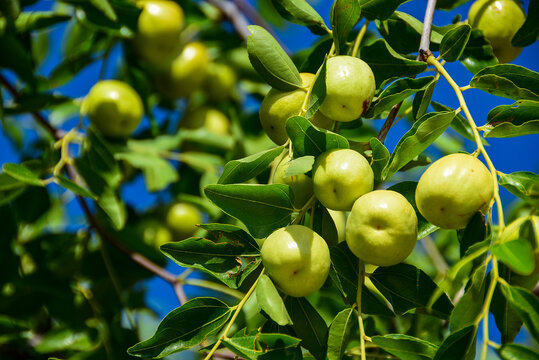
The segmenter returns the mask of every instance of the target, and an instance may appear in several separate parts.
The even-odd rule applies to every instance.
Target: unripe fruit
[[[484,164],[473,156],[465,154],[452,154],[444,157],[431,164],[421,177],[418,183],[415,196],[417,206],[422,215],[431,223],[445,229],[460,229],[465,227],[473,215],[478,211],[486,211],[493,196],[493,177]]]
[[[222,135],[228,134],[230,130],[230,122],[225,114],[218,110],[208,107],[199,107],[192,111],[187,113],[185,117],[181,120],[180,127],[188,129],[196,129],[204,127],[210,133]]]
[[[289,166],[290,156],[286,155],[277,166],[272,179],[272,183],[289,185],[294,193],[294,207],[298,209],[302,208],[313,194],[313,179],[304,174],[286,176],[286,170]]]
[[[317,198],[326,208],[336,210],[347,211],[351,209],[353,204],[359,197],[368,192],[373,190],[374,180],[374,174],[367,160],[360,154],[354,150],[346,149],[335,149],[326,152],[318,156],[313,167],[313,186],[314,192]]]
[[[166,98],[174,99],[188,96],[201,87],[205,77],[209,62],[210,62],[208,52],[205,45],[199,42],[193,42],[186,45],[178,57],[177,57],[165,68],[158,73],[156,80],[156,87]]]
[[[351,251],[360,259],[367,263],[382,266],[391,266],[402,262],[414,249],[417,238],[417,216],[411,204],[399,193],[389,190],[376,190],[362,196],[354,203],[346,224],[346,241]]]
[[[171,206],[167,213],[166,222],[169,228],[174,232],[175,238],[179,240],[187,238],[193,235],[198,228],[197,225],[203,222],[202,216],[198,209],[194,206],[188,203],[179,202]]]
[[[155,221],[150,221],[143,224],[142,229],[142,236],[145,243],[152,246],[159,247],[164,244],[173,241],[172,235],[168,228],[164,226],[160,223]]]
[[[374,95],[376,87],[374,75],[369,65],[359,58],[350,56],[335,56],[328,59],[327,63],[326,82],[326,96],[320,108],[321,113],[334,120],[345,122],[356,120],[364,114],[368,108]]]
[[[511,45],[512,38],[524,23],[526,18],[526,14],[518,1],[512,0],[476,0],[470,8],[468,16],[469,23],[473,28],[477,28],[481,30],[484,36],[490,43],[493,49],[494,54],[498,59],[500,63],[509,62],[517,58],[523,48],[518,48]]]
[[[237,80],[236,74],[232,68],[225,64],[212,62],[209,65],[203,86],[203,89],[210,98],[215,101],[222,101],[227,99],[233,97]]]
[[[324,239],[314,231],[302,225],[291,225],[277,230],[268,236],[264,242],[261,249],[262,261],[267,273],[284,293],[296,297],[302,297],[321,289],[328,275],[330,266],[330,256],[329,249]]]
[[[279,145],[283,144],[288,140],[288,136],[286,132],[286,121],[291,117],[300,113],[304,101],[307,94],[306,89],[298,89],[290,91],[283,91],[273,88],[265,96],[260,107],[259,113],[262,126],[272,141]],[[333,121],[325,116],[319,111],[311,118],[312,124],[318,127],[328,129],[332,127]],[[315,75],[310,73],[300,73],[303,88],[310,86],[315,79]]]
[[[87,114],[93,126],[99,130],[103,135],[114,138],[129,137],[139,124],[142,118],[144,111],[142,100],[136,91],[126,83],[116,80],[103,80],[94,85],[87,96],[84,100],[81,110],[83,114]]]
[[[136,3],[143,9],[138,19],[138,26],[134,41],[135,50],[140,57],[149,63],[155,65],[163,64],[172,59],[179,49],[180,41],[180,36],[184,23],[184,14],[182,9],[175,1],[167,1],[154,0]]]

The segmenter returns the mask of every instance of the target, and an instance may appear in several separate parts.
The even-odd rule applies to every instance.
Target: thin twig
[[[249,23],[246,17],[238,8],[233,2],[221,0],[207,0],[208,3],[220,9],[223,14],[228,18],[234,27],[237,32],[245,41],[250,34],[250,33],[247,27]]]

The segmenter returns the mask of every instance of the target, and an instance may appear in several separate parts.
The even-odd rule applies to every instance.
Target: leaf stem
[[[367,20],[365,22],[358,33],[355,39],[353,48],[352,53],[352,57],[357,57],[361,43],[367,30],[368,26],[370,22],[371,21]]]
[[[249,290],[242,299],[239,304],[235,306],[235,312],[232,317],[224,331],[216,343],[204,359],[205,360],[209,360],[215,352],[221,343],[223,339],[227,338],[228,333],[242,309],[245,304],[254,291],[259,280],[265,272],[265,269],[262,270],[258,277]]]
[[[360,342],[361,356],[361,360],[366,360],[365,345],[365,341],[366,337],[364,329],[364,325],[362,315],[362,290],[365,277],[365,266],[364,262],[360,258],[359,262],[358,285],[356,301],[358,313],[358,319],[360,334]]]

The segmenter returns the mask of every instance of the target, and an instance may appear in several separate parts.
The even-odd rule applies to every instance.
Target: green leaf
[[[539,133],[539,101],[522,100],[510,105],[502,105],[496,107],[490,111],[487,117],[487,123],[485,126],[485,137],[512,137]]]
[[[224,167],[223,171],[217,183],[222,184],[239,183],[244,182],[258,175],[268,167],[274,160],[278,156],[283,152],[284,147],[277,147],[272,149],[260,152],[241,159],[229,161]]]
[[[90,0],[89,2],[97,9],[100,11],[108,18],[112,21],[117,21],[118,17],[115,12],[109,1],[110,0]]]
[[[475,141],[472,129],[468,121],[459,113],[455,117],[450,126],[459,134],[469,140]],[[439,103],[432,101],[431,104],[435,111],[439,112],[446,111],[450,111],[454,110],[449,107]],[[483,144],[487,144],[485,140],[482,139]]]
[[[99,340],[95,329],[82,328],[82,329],[63,326],[46,332],[42,337],[40,342],[33,349],[39,353],[44,354],[70,350],[75,351],[90,351],[99,345]]]
[[[346,55],[347,51],[346,50],[348,38],[350,33],[359,21],[361,16],[361,6],[357,0],[335,0],[332,7],[330,15],[336,54]]]
[[[310,119],[315,115],[322,104],[326,96],[326,81],[327,57],[326,55],[320,69],[316,71],[317,73],[316,79],[314,81],[309,100],[308,108],[305,117],[308,119]]]
[[[475,350],[475,346],[474,346],[476,335],[476,329],[474,325],[471,325],[467,327],[452,333],[452,334],[443,341],[433,359],[436,360],[451,360],[455,359],[470,360],[474,358]]]
[[[523,275],[529,275],[533,273],[535,267],[535,263],[532,246],[526,239],[522,238],[515,239],[494,244],[491,249],[492,252],[495,256],[512,270],[517,273]]]
[[[457,234],[460,245],[460,258],[464,257],[469,248],[474,245],[481,242],[486,240],[487,234],[487,226],[484,215],[478,210],[472,217],[466,226],[464,230],[457,230]]]
[[[427,341],[411,336],[399,334],[388,334],[383,336],[376,336],[372,337],[372,342],[389,353],[403,360],[428,360],[432,359],[438,349],[437,346]]]
[[[301,360],[301,353],[298,346],[301,340],[285,334],[269,334],[259,333],[252,336],[235,336],[231,338],[223,339],[225,346],[236,354],[249,359],[259,359],[276,360],[280,359]]]
[[[471,280],[471,284],[466,291],[455,307],[450,317],[449,326],[452,332],[455,332],[475,323],[475,321],[482,311],[485,298],[486,284],[486,265],[482,265],[475,270]]]
[[[315,161],[314,156],[303,156],[290,161],[288,166],[286,167],[285,174],[286,177],[304,174],[312,170],[313,165]]]
[[[418,119],[425,115],[428,109],[435,88],[438,81],[436,80],[429,84],[425,90],[417,93],[414,97],[412,108],[413,119]],[[453,109],[447,108],[446,111],[450,111]],[[435,108],[435,111],[443,111],[441,110]]]
[[[255,290],[257,301],[261,309],[274,321],[281,326],[292,324],[292,321],[287,311],[283,301],[272,281],[268,276],[264,275],[259,279]]]
[[[49,86],[53,88],[61,86],[67,83],[73,79],[73,77],[95,61],[97,60],[92,57],[90,53],[85,53],[78,55],[69,57],[60,62],[51,72],[49,76]]]
[[[495,65],[499,62],[495,56],[494,56],[492,48],[490,44],[484,37],[480,29],[472,29],[471,35],[460,59],[462,63],[468,70],[474,74],[487,67]]]
[[[469,1],[470,0],[438,0],[436,4],[436,9],[452,10],[453,9]]]
[[[380,95],[375,99],[364,117],[369,118],[378,118],[385,112],[390,110],[396,104],[406,99],[410,96],[420,91],[424,91],[433,81],[434,77],[429,76],[416,79],[406,78],[397,80],[384,89]]]
[[[539,353],[528,347],[522,345],[516,344],[506,344],[496,349],[498,354],[502,360],[539,360]]]
[[[338,313],[333,320],[329,328],[327,356],[328,360],[338,360],[342,359],[348,343],[351,329],[357,318],[357,312],[352,308],[347,308]]]
[[[510,192],[515,195],[526,200],[528,199],[539,200],[539,175],[534,173],[525,171],[520,172],[516,172],[509,174],[505,174],[501,175],[499,180],[499,184],[505,188]]]
[[[504,296],[509,303],[524,323],[530,334],[535,340],[539,340],[539,300],[532,292],[520,287],[507,285],[503,283],[498,283]]]
[[[251,33],[247,40],[247,49],[250,61],[253,66],[262,78],[273,87],[285,91],[293,90],[302,86],[302,82],[297,68],[289,57],[270,33],[260,26],[252,25],[248,27]]]
[[[67,21],[72,17],[69,15],[63,14],[52,11],[33,11],[29,12],[22,12],[15,21],[15,28],[18,33],[27,33],[32,31],[49,27],[55,24]]]
[[[216,134],[211,132],[203,127],[194,130],[182,128],[178,135],[179,135],[180,139],[180,143],[188,142],[189,143],[194,143],[207,146],[212,148],[224,150],[232,150],[235,145],[235,141],[233,137],[229,135]]]
[[[370,277],[373,283],[393,306],[393,308],[398,314],[402,314],[410,310],[419,308],[424,309],[429,302],[432,295],[438,288],[428,275],[421,270],[411,265],[403,263],[388,267],[378,267]],[[433,305],[431,309],[433,315],[443,318],[448,318],[454,308],[445,292]]]
[[[358,259],[349,249],[345,241],[335,246],[330,246],[331,263],[330,276],[333,281],[342,294],[346,297],[348,304],[355,303],[357,294],[358,274],[359,269],[358,264]],[[391,317],[395,315],[387,306],[385,302],[375,295],[364,285],[362,288],[362,306],[361,311],[365,314],[389,316]]]
[[[533,71],[521,66],[510,64],[501,64],[488,67],[480,71],[474,76],[470,82],[470,86],[476,88],[480,89],[494,95],[509,98],[515,100],[539,100],[539,73]]]
[[[532,45],[539,37],[539,25],[537,21],[539,17],[539,4],[535,1],[529,1],[528,6],[527,16],[525,22],[513,37],[511,41],[511,44],[516,47],[524,47]]]
[[[287,132],[292,142],[294,149],[294,158],[302,157],[308,155],[317,156],[326,151],[337,148],[349,148],[349,144],[346,138],[332,132],[323,129],[317,130],[306,118],[299,116],[293,116],[287,120],[286,127]]]
[[[283,18],[293,23],[308,27],[311,32],[318,35],[323,35],[327,33],[328,29],[320,15],[304,0],[271,0],[275,8]]]
[[[440,44],[440,54],[445,61],[449,62],[453,62],[458,60],[462,55],[471,35],[471,26],[467,24],[463,24],[447,32],[444,36]]]
[[[325,359],[328,330],[326,323],[320,315],[307,299],[303,298],[297,298],[289,296],[285,301],[286,306],[293,322],[293,327],[297,336],[302,339],[301,346],[305,348],[317,359]]]
[[[33,66],[30,52],[25,47],[17,37],[11,34],[0,34],[0,52],[3,56],[0,56],[0,68],[8,68],[14,71],[20,79],[27,83],[32,85],[35,83]]]
[[[0,173],[0,191],[6,191],[20,188],[25,186],[25,183],[14,178],[5,173]]]
[[[51,94],[23,94],[18,97],[15,103],[10,106],[6,106],[4,109],[6,115],[14,115],[40,111],[42,110],[49,109],[54,106],[58,105],[62,105],[72,103],[72,99],[62,96]]]
[[[179,178],[177,170],[166,160],[162,159],[158,154],[137,152],[127,152],[123,153],[117,153],[114,155],[116,159],[125,161],[136,168],[142,170],[147,190],[153,192],[162,190],[172,183],[176,182]]]
[[[413,207],[416,213],[418,221],[418,231],[417,240],[419,240],[439,229],[438,227],[434,225],[427,221],[419,211],[416,204],[415,199],[415,194],[417,186],[417,182],[409,181],[406,181],[395,184],[388,188],[388,190],[392,190],[397,192],[404,196]]]
[[[440,112],[426,114],[415,122],[410,130],[404,134],[397,144],[391,156],[388,164],[382,174],[382,178],[386,180],[390,179],[392,175],[417,156],[421,154],[431,144],[448,128],[456,115],[454,111]]]
[[[38,174],[34,173],[34,172],[23,165],[15,163],[5,163],[2,167],[3,171],[7,174],[13,178],[22,182],[29,185],[38,186],[44,186],[44,182],[39,178]]]
[[[291,215],[294,210],[293,203],[293,194],[289,186],[281,184],[262,185],[248,184],[225,185],[218,184],[206,186],[204,190],[206,196],[226,213],[238,219],[244,223],[255,238],[262,238],[267,236],[277,228],[285,226],[289,224],[291,220]]]
[[[57,174],[56,179],[59,185],[73,192],[78,195],[89,198],[95,200],[99,199],[98,198],[97,196],[87,189],[77,184],[71,180],[62,175],[58,175]]]
[[[385,19],[389,17],[401,4],[409,0],[360,0],[361,8],[363,16],[370,20],[379,19]]]
[[[215,298],[203,297],[198,297],[187,302],[180,307],[170,312],[160,323],[154,335],[149,339],[138,343],[127,350],[128,354],[138,357],[143,357],[160,358],[181,351],[188,349],[199,344],[208,337],[216,333],[228,320],[231,314],[230,308],[223,302]]]
[[[201,227],[209,231],[205,238],[192,237],[178,242],[170,242],[161,246],[161,251],[180,266],[198,269],[211,275],[231,288],[237,289],[252,272],[257,269],[261,262],[260,253],[258,246],[252,237],[236,226],[223,224],[206,224]]]
[[[5,0],[1,2],[0,3],[0,11],[4,14],[11,19],[15,19],[19,16],[20,12],[20,7],[19,0]]]
[[[372,154],[372,158],[373,158],[371,166],[374,174],[374,178],[376,182],[382,182],[382,173],[383,169],[387,166],[390,156],[389,150],[375,137],[374,137],[369,140],[369,144],[371,148]]]
[[[310,53],[308,54],[300,67],[300,71],[305,72],[316,73],[323,64],[325,62],[326,56],[329,52],[331,48],[333,43],[333,39],[328,36],[321,38],[318,42],[311,46]]]
[[[363,47],[361,53],[361,59],[365,61],[371,68],[374,74],[377,88],[382,84],[394,78],[417,75],[425,70],[427,65],[424,62],[408,59],[402,56],[393,50],[385,40],[379,39]]]

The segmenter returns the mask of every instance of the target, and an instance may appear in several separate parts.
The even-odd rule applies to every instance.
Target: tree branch
[[[223,14],[230,20],[236,31],[245,41],[250,34],[250,33],[247,27],[249,23],[244,15],[233,2],[221,0],[205,0],[210,4],[220,9]]]

